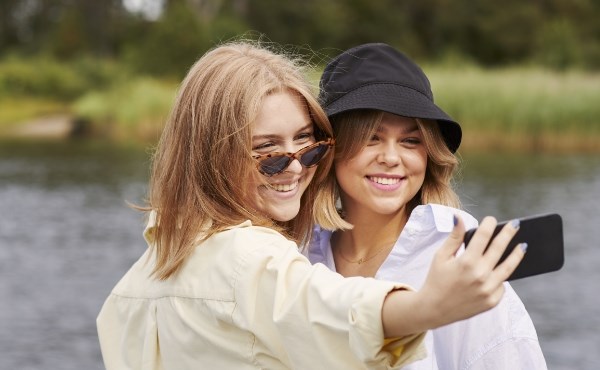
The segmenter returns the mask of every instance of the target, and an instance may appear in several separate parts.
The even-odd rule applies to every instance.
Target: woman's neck
[[[406,207],[391,215],[384,215],[364,210],[348,210],[344,218],[355,227],[350,230],[337,232],[332,236],[331,244],[337,271],[345,276],[374,276],[391,251],[406,223],[408,217]]]

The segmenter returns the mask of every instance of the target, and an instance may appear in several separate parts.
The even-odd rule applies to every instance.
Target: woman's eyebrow
[[[418,126],[416,124],[415,126],[407,128],[406,130],[403,130],[403,133],[407,133],[406,134],[420,131]]]
[[[276,140],[281,138],[281,136],[273,134],[267,134],[265,135],[256,135],[252,136],[252,141],[261,140]]]

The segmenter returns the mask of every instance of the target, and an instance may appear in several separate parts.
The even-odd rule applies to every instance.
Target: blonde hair
[[[149,206],[146,210],[155,210],[157,214],[155,241],[156,265],[152,273],[159,279],[165,279],[174,274],[193,251],[198,239],[202,240],[231,226],[250,220],[253,224],[273,228],[296,242],[309,240],[315,222],[333,230],[343,224],[335,210],[332,186],[325,180],[333,159],[331,154],[322,160],[310,185],[302,196],[299,214],[291,221],[279,223],[254,211],[246,195],[246,183],[256,169],[255,163],[251,156],[251,124],[257,115],[264,98],[274,92],[289,91],[303,98],[317,133],[324,137],[332,137],[332,130],[327,117],[316,100],[299,63],[256,43],[238,41],[219,46],[208,52],[193,65],[181,85],[175,102],[154,156],[149,192]]]
[[[412,118],[416,121],[423,138],[427,153],[427,167],[424,181],[422,187],[416,195],[409,203],[407,209],[409,213],[418,205],[430,203],[436,203],[457,208],[461,207],[459,198],[453,189],[452,179],[458,167],[459,162],[457,157],[450,151],[445,143],[437,122],[432,120]],[[381,122],[384,113],[381,111],[364,109],[350,111],[333,116],[331,120],[334,130],[334,135],[336,139],[335,156],[335,162],[349,160],[356,156],[366,146],[370,139],[376,132]],[[335,171],[331,171],[330,177],[335,178]],[[340,190],[336,184],[336,198]]]

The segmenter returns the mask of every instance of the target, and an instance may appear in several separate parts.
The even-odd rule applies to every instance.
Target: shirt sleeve
[[[247,249],[239,261],[235,286],[236,306],[232,319],[255,334],[254,356],[260,363],[262,358],[272,356],[286,359],[290,368],[307,369],[319,364],[319,368],[354,368],[387,369],[399,367],[425,357],[425,350],[422,344],[424,333],[384,341],[381,313],[383,302],[388,293],[397,289],[411,289],[401,284],[359,277],[345,278],[319,264],[313,265],[299,253],[295,244],[281,237],[275,241],[261,242]]]

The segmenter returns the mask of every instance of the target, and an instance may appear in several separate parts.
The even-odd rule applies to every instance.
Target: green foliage
[[[53,96],[60,100],[67,100],[73,98],[85,90],[85,81],[74,71],[54,61],[40,59],[26,63],[19,60],[11,60],[4,62],[0,66],[0,96]]]
[[[64,60],[90,55],[124,59],[140,73],[182,77],[192,63],[209,48],[222,41],[250,30],[265,34],[266,38],[282,44],[302,45],[305,49],[318,50],[329,57],[341,50],[366,42],[387,42],[422,60],[434,60],[450,53],[459,53],[483,66],[503,66],[535,62],[559,70],[570,68],[600,69],[600,2],[593,0],[552,0],[533,2],[514,0],[495,2],[487,0],[428,0],[410,1],[388,0],[306,0],[293,2],[276,0],[164,0],[164,8],[157,19],[147,19],[124,9],[123,0],[56,0],[34,1],[4,0],[0,6],[0,49],[33,55],[43,52]]]
[[[559,70],[564,70],[573,66],[582,66],[583,58],[580,42],[579,44],[572,41],[577,38],[576,30],[571,21],[564,19],[559,19],[543,25],[544,29],[539,36],[537,51],[534,58],[541,64]]]
[[[91,130],[97,134],[111,137],[153,139],[158,136],[172,106],[177,84],[148,78],[136,78],[129,80],[125,80],[107,90],[90,92],[76,101],[72,108],[74,115],[91,123]]]
[[[364,42],[386,42],[399,48],[415,58],[433,60],[450,53],[461,53],[467,58],[486,66],[504,66],[535,61],[551,68],[578,67],[597,69],[600,64],[600,24],[597,20],[600,15],[600,3],[592,0],[582,0],[575,2],[567,0],[553,0],[542,3],[525,2],[518,0],[495,2],[487,0],[431,0],[409,1],[385,0],[335,0],[329,1],[307,0],[300,3],[284,2],[273,0],[250,1],[248,12],[240,14],[252,28],[265,33],[274,41],[295,44],[308,44],[315,50],[330,50],[332,54]]]
[[[131,39],[125,48],[125,60],[138,72],[152,75],[165,76],[183,77],[195,61],[209,48],[222,40],[228,39],[242,32],[246,28],[238,18],[225,15],[212,19],[204,19],[195,12],[184,2],[175,2],[172,6],[168,7],[162,18],[152,24],[140,24],[136,33],[141,34],[139,38]]]
[[[67,59],[78,55],[87,48],[88,40],[85,39],[87,35],[84,31],[84,20],[75,8],[70,8],[65,10],[61,19],[54,30],[52,37],[53,42],[49,43],[48,47],[51,54],[61,59]]]
[[[88,58],[82,58],[68,62],[61,62],[48,57],[34,58],[12,57],[0,62],[0,99],[22,97],[35,97],[40,98],[44,97],[53,100],[66,102],[74,99],[91,89],[103,88],[119,78],[124,72],[115,62],[95,60]]]

